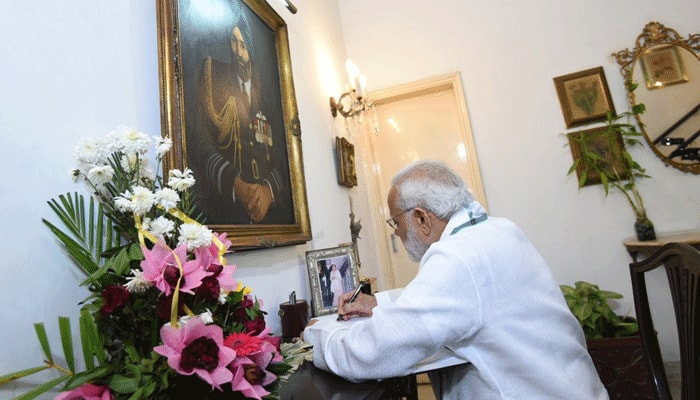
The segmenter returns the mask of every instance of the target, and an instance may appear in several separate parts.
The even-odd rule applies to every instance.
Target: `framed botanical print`
[[[173,140],[172,156],[164,162],[166,170],[174,168],[191,168],[197,181],[194,188],[198,213],[211,229],[226,233],[236,249],[261,248],[297,244],[310,240],[311,234],[306,194],[297,107],[291,70],[287,28],[283,20],[266,2],[250,0],[157,0],[158,20],[162,128]]]
[[[616,114],[604,72],[602,66],[553,78],[567,128],[578,126],[594,122],[606,121],[608,112]]]
[[[647,89],[658,89],[673,84],[687,82],[688,78],[685,72],[684,66],[678,50],[678,46],[672,45],[651,48],[641,55],[640,60]]]
[[[583,162],[576,162],[585,156],[593,157],[597,160],[600,167],[610,171],[615,170],[620,172],[620,176],[624,176],[629,173],[629,169],[625,165],[620,157],[615,157],[614,154],[619,154],[624,150],[624,145],[621,134],[618,132],[611,136],[607,132],[608,127],[598,127],[595,128],[573,132],[567,135],[572,154],[573,159],[576,164],[576,172],[580,187],[597,184],[601,184],[601,178],[599,174],[592,169],[586,169]]]

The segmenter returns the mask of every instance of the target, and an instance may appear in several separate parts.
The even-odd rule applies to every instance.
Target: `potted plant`
[[[600,289],[598,285],[583,281],[577,281],[574,286],[562,285],[560,287],[569,308],[582,326],[586,339],[588,350],[601,380],[607,389],[611,400],[632,399],[654,399],[654,389],[644,356],[636,320],[630,317],[617,315],[610,306],[609,300],[623,298],[620,293]]]
[[[652,240],[656,238],[653,224],[647,215],[643,199],[637,188],[637,179],[649,177],[644,169],[635,161],[625,147],[632,146],[642,143],[640,139],[643,135],[629,119],[645,112],[645,104],[637,104],[629,111],[614,115],[608,111],[605,128],[585,132],[575,132],[568,135],[570,143],[576,143],[580,151],[580,156],[575,158],[567,174],[577,171],[579,188],[591,183],[590,177],[595,177],[594,182],[600,181],[604,188],[607,197],[611,187],[621,193],[628,202],[636,216],[635,230],[639,240]]]
[[[630,336],[638,333],[638,325],[634,319],[617,315],[607,301],[611,299],[619,299],[624,296],[616,292],[600,289],[597,285],[583,281],[577,281],[574,286],[560,285],[561,289],[568,306],[581,325],[587,339],[594,339]]]

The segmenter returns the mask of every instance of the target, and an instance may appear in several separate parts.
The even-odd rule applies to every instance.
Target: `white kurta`
[[[330,332],[310,327],[305,328],[304,338],[314,345],[314,365],[354,381],[409,375],[416,363],[446,346],[470,364],[445,369],[431,375],[431,382],[441,399],[512,399],[517,400],[558,399],[607,399],[608,395],[600,381],[587,351],[582,330],[568,308],[559,287],[545,262],[518,227],[506,219],[489,217],[486,221],[459,230],[451,235],[452,230],[469,220],[468,212],[464,210],[452,216],[439,241],[431,245],[421,261],[418,274],[403,291],[399,298],[388,302],[378,293],[378,306],[374,308],[372,317]]]

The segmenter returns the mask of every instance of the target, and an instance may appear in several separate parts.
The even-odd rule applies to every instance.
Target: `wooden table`
[[[634,262],[638,261],[638,255],[640,254],[648,256],[666,244],[674,242],[686,243],[700,250],[700,231],[688,231],[686,232],[673,232],[657,235],[656,240],[646,241],[640,241],[635,238],[631,238],[627,239],[623,242],[627,250]]]

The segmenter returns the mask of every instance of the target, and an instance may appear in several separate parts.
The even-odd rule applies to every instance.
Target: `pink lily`
[[[230,370],[226,368],[236,357],[236,351],[223,345],[223,331],[218,325],[206,325],[200,318],[194,317],[180,328],[169,326],[162,326],[160,334],[164,344],[154,348],[155,352],[168,358],[168,365],[182,375],[189,375],[196,374],[202,379],[212,385],[212,387],[221,390],[220,385],[231,381],[233,376]]]

